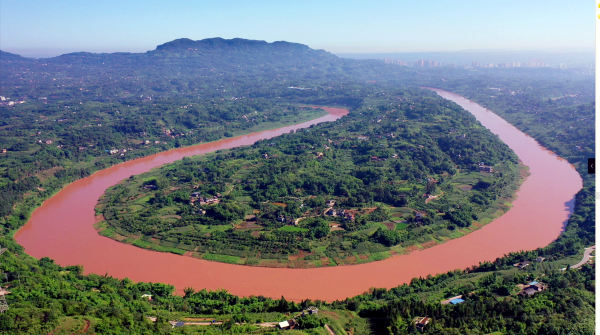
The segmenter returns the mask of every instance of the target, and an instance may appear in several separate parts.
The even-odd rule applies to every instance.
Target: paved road
[[[590,255],[595,249],[595,245],[585,249],[583,259],[578,263],[572,266],[571,265],[571,269],[575,269],[580,267],[588,262],[591,256]]]

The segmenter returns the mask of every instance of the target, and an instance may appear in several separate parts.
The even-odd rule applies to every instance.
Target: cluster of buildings
[[[203,205],[209,205],[218,204],[220,201],[220,194],[218,194],[212,198],[206,197],[201,196],[199,192],[193,192],[190,196],[190,204],[192,205],[195,203],[202,206]]]
[[[291,319],[280,322],[279,321],[279,325],[280,329],[294,329],[298,324],[298,322],[294,318]],[[311,306],[306,310],[304,310],[301,314],[296,316],[296,318],[303,317],[309,315],[318,315],[318,310],[315,306]]]
[[[25,103],[25,99],[24,98],[20,98],[16,101],[7,101],[11,99],[3,96],[0,96],[0,106],[12,106],[16,104],[20,104]]]
[[[276,221],[293,225],[297,225],[297,221],[295,220],[291,217],[287,217],[283,215],[280,215],[276,220]]]
[[[480,162],[477,167],[477,168],[479,171],[488,172],[493,172],[493,168],[492,166],[488,166],[483,163],[485,162]]]
[[[390,59],[386,58],[382,58],[383,61],[388,64],[394,64],[403,66],[418,67],[458,67],[458,63],[449,63],[436,61],[426,60],[420,59],[422,60],[417,60],[410,62],[404,62],[401,60]]]
[[[350,213],[351,212],[344,210],[346,209],[339,210],[339,211],[333,208],[329,208],[325,213],[327,215],[335,217],[338,216],[342,217],[344,221],[354,221],[355,217],[354,214]]]
[[[477,61],[472,61],[471,64],[464,66],[466,68],[544,68],[551,67],[550,63],[545,63],[540,61],[520,62],[490,63],[486,63]],[[432,60],[427,60],[421,59],[409,62],[404,62],[401,60],[384,58],[380,58],[385,64],[393,64],[402,66],[417,67],[459,67],[458,63],[443,62]],[[567,64],[558,64],[560,65],[552,66],[562,69],[567,69]]]

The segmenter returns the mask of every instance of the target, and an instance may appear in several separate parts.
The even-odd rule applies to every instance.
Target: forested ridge
[[[261,46],[260,52],[244,41],[213,40],[210,46],[183,39],[144,54],[102,54],[78,53],[47,59],[33,60],[0,51],[1,103],[1,141],[7,152],[1,154],[2,213],[0,245],[9,249],[0,256],[9,310],[0,315],[0,332],[15,334],[71,333],[80,330],[90,334],[171,333],[274,333],[279,331],[253,323],[282,321],[314,304],[321,312],[318,317],[302,318],[302,326],[291,332],[326,334],[325,323],[336,333],[419,333],[412,321],[418,316],[432,318],[422,331],[435,334],[594,334],[595,274],[594,267],[568,268],[579,261],[584,248],[595,243],[595,204],[593,178],[586,176],[583,160],[593,153],[593,82],[574,71],[547,69],[419,69],[419,72],[373,60],[351,61],[296,45]],[[362,295],[337,302],[304,301],[299,303],[261,297],[239,298],[223,291],[211,292],[188,287],[184,297],[173,295],[174,287],[162,284],[138,283],[105,275],[83,275],[82,267],[61,267],[49,259],[37,260],[27,255],[10,235],[27,220],[31,210],[65,184],[116,163],[175,147],[223,137],[226,131],[253,131],[243,122],[222,118],[222,110],[248,115],[244,107],[252,98],[263,102],[265,116],[274,117],[295,106],[311,104],[349,107],[355,111],[381,98],[382,93],[413,85],[444,88],[483,104],[576,165],[584,180],[584,189],[576,195],[576,208],[560,238],[545,248],[508,255],[493,262],[425,278],[416,278],[409,284],[388,290],[374,288]],[[217,325],[173,327],[167,321],[189,318],[217,319]],[[548,288],[529,297],[517,295],[531,281],[543,282]],[[106,153],[123,140],[140,145],[122,155]],[[214,116],[207,130],[187,126],[185,121],[199,122]],[[441,300],[462,295],[464,303],[440,305]],[[531,265],[519,270],[512,264],[530,260]],[[147,124],[141,118],[146,111],[155,116]],[[270,149],[268,140],[252,150]],[[80,152],[81,140],[93,142]],[[43,129],[35,122],[47,116]],[[314,90],[286,89],[290,86],[318,89]],[[174,136],[192,131],[196,137]],[[138,143],[157,140],[149,148]],[[187,113],[190,107],[197,108],[200,114]],[[281,118],[283,123],[295,123],[294,119]],[[216,153],[226,159],[232,152]],[[533,262],[538,257],[545,257],[544,263]],[[489,88],[500,88],[501,96]],[[163,133],[168,128],[175,138]],[[157,317],[156,323],[146,317]]]

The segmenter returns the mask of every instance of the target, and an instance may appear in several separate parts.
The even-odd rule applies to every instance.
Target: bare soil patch
[[[412,252],[415,251],[420,250],[419,246],[417,245],[411,245],[413,246],[409,246],[405,248],[408,252]]]
[[[433,240],[428,242],[422,243],[421,242],[421,246],[424,248],[429,248],[439,244],[437,241]]]
[[[181,216],[177,215],[165,215],[159,218],[164,219],[172,218],[181,219]]]
[[[58,166],[40,172],[36,175],[37,177],[42,183],[51,177],[53,177],[55,173],[61,170],[65,170],[64,169],[62,166]]]
[[[384,222],[383,224],[390,230],[394,230],[395,228],[396,223],[394,222]]]

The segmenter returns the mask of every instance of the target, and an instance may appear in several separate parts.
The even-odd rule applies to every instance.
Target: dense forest
[[[91,334],[172,333],[176,334],[271,333],[283,332],[317,334],[411,333],[450,334],[594,334],[595,272],[588,264],[574,270],[569,267],[581,260],[583,249],[595,244],[595,181],[586,174],[584,160],[594,154],[594,78],[572,70],[544,69],[450,69],[438,68],[414,70],[377,61],[344,59],[297,44],[214,39],[202,41],[176,40],[143,54],[118,53],[114,54],[75,53],[47,59],[30,59],[0,51],[0,88],[1,142],[0,178],[1,192],[0,245],[6,249],[0,258],[9,309],[0,315],[0,331],[9,334],[68,334],[76,332]],[[348,122],[359,113],[389,101],[389,93],[408,86],[440,87],[468,97],[494,111],[553,151],[575,164],[584,180],[584,187],[576,196],[576,207],[562,235],[547,247],[516,253],[466,269],[420,278],[390,290],[373,288],[364,294],[336,302],[309,301],[296,302],[262,297],[236,297],[224,291],[208,292],[199,288],[186,288],[184,296],[175,295],[173,286],[157,283],[138,283],[96,274],[84,275],[82,266],[63,267],[46,258],[32,259],[10,236],[26,222],[32,210],[66,184],[114,164],[167,149],[307,120],[322,114],[297,107],[302,105],[343,106],[352,109]],[[266,162],[285,168],[287,152],[274,151],[296,136],[287,135],[275,141],[267,141],[247,149],[216,153],[217,163],[227,161],[243,150],[259,156],[238,158]],[[418,188],[414,195],[408,190],[407,206],[423,210],[444,203],[444,196],[424,204],[419,195],[428,185],[406,178]],[[173,164],[183,171],[187,165],[218,170],[223,167],[199,159]],[[242,202],[253,191],[244,184],[227,201]],[[275,328],[274,323],[296,317],[298,328],[284,331]],[[382,162],[364,162],[375,170],[384,170],[398,159],[392,158]],[[386,212],[364,218],[378,230]],[[259,122],[236,119],[255,111],[266,117]],[[318,316],[295,317],[312,305],[319,309]],[[206,326],[175,327],[175,321],[206,322]],[[533,281],[545,289],[534,294],[522,294]],[[374,131],[360,144],[381,144]],[[407,126],[428,127],[429,120],[410,120]],[[461,295],[463,302],[455,305],[439,303]],[[375,130],[378,125],[367,122],[357,133]],[[343,148],[328,144],[323,157]],[[325,188],[319,201],[337,195]],[[288,207],[271,206],[278,218]],[[528,261],[532,264],[519,270],[512,264]],[[460,180],[466,186],[479,185],[479,180]],[[375,194],[363,203],[382,203]],[[419,228],[428,235],[431,224],[425,222]],[[421,328],[418,317],[432,318]],[[297,134],[303,140],[319,133]],[[284,111],[298,111],[291,119]],[[193,178],[206,178],[204,170]],[[323,131],[338,131],[323,125]],[[439,109],[446,110],[445,104],[436,104]],[[291,86],[313,90],[287,89]],[[391,191],[396,185],[384,185]],[[209,227],[221,225],[197,223]],[[475,199],[468,199],[477,208]]]
[[[424,247],[458,237],[489,222],[509,208],[508,204],[520,181],[517,157],[509,148],[458,105],[446,101],[432,92],[413,90],[379,92],[378,106],[360,108],[339,120],[256,143],[252,146],[184,160],[152,172],[133,177],[112,188],[100,201],[97,211],[106,217],[106,223],[97,225],[103,235],[135,245],[183,254],[192,250],[197,257],[240,264],[273,266],[273,262],[293,267],[351,264],[389,257],[390,252],[403,253],[407,247],[419,244]]]

